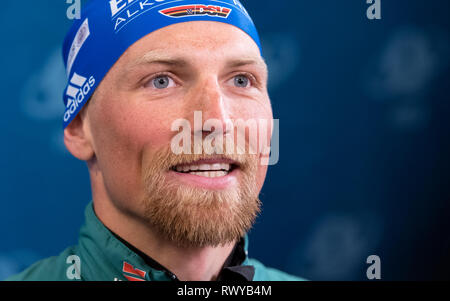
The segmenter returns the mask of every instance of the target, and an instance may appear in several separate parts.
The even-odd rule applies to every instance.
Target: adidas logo
[[[64,122],[67,122],[76,111],[79,106],[85,99],[91,90],[95,83],[95,78],[92,76],[88,79],[75,73],[74,73],[71,79],[65,94],[68,98],[67,102],[66,111],[64,115]]]

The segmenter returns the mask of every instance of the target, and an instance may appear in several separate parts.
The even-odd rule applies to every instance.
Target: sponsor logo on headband
[[[74,62],[79,52],[83,45],[86,41],[90,34],[88,19],[86,17],[86,19],[82,24],[78,30],[75,36],[71,46],[67,61],[67,75],[69,75]]]
[[[68,98],[66,107],[66,111],[64,115],[64,121],[67,122],[76,111],[79,106],[85,99],[95,84],[95,79],[92,75],[88,80],[86,77],[81,76],[76,73],[74,73],[71,79],[66,91],[66,95]]]
[[[182,0],[177,0],[166,3],[168,0],[110,0],[109,3],[112,21],[114,25],[114,30],[116,34],[129,22],[145,13],[163,5],[173,2],[182,2]],[[195,16],[202,16],[207,15],[213,17],[228,18],[228,17],[232,10],[231,8],[215,5],[194,4],[190,5],[185,5],[175,6],[159,10],[162,15],[173,18],[177,18]],[[240,2],[236,0],[232,0],[237,10],[241,10],[248,18],[248,14],[245,10]],[[231,2],[230,5],[234,6]]]
[[[185,5],[172,7],[161,10],[159,12],[164,15],[170,17],[175,18],[206,15],[214,17],[228,18],[228,17],[232,10],[231,8],[224,7],[220,6],[210,5],[195,4],[193,5]]]
[[[163,5],[166,0],[139,0],[141,1],[133,0],[110,0],[109,2],[111,11],[111,15],[114,25],[114,30],[116,33],[122,29],[127,23],[142,14],[152,10],[152,9],[157,7]],[[175,1],[181,1],[177,0]]]

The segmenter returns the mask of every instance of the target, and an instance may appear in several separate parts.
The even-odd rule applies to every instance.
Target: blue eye
[[[247,76],[243,75],[239,75],[234,77],[234,84],[236,87],[245,88],[249,86],[250,82],[249,78]]]
[[[153,84],[154,87],[158,89],[164,89],[168,87],[169,87],[170,83],[170,78],[167,76],[159,76],[152,80]]]

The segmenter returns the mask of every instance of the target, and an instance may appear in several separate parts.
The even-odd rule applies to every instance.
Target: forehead
[[[231,58],[235,59],[238,58],[250,60],[264,64],[258,47],[251,37],[237,27],[227,24],[211,21],[194,21],[175,24],[163,28],[149,34],[132,45],[124,54],[120,59],[120,63],[128,68],[132,67],[146,60],[150,56],[157,55],[167,59],[173,56],[182,57],[189,57],[200,60],[213,59],[219,61]]]

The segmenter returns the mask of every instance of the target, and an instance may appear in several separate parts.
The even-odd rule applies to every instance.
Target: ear
[[[90,160],[95,154],[90,133],[90,128],[88,123],[88,119],[85,113],[85,107],[72,121],[64,130],[64,143],[66,147],[73,156],[81,160],[86,161]]]

